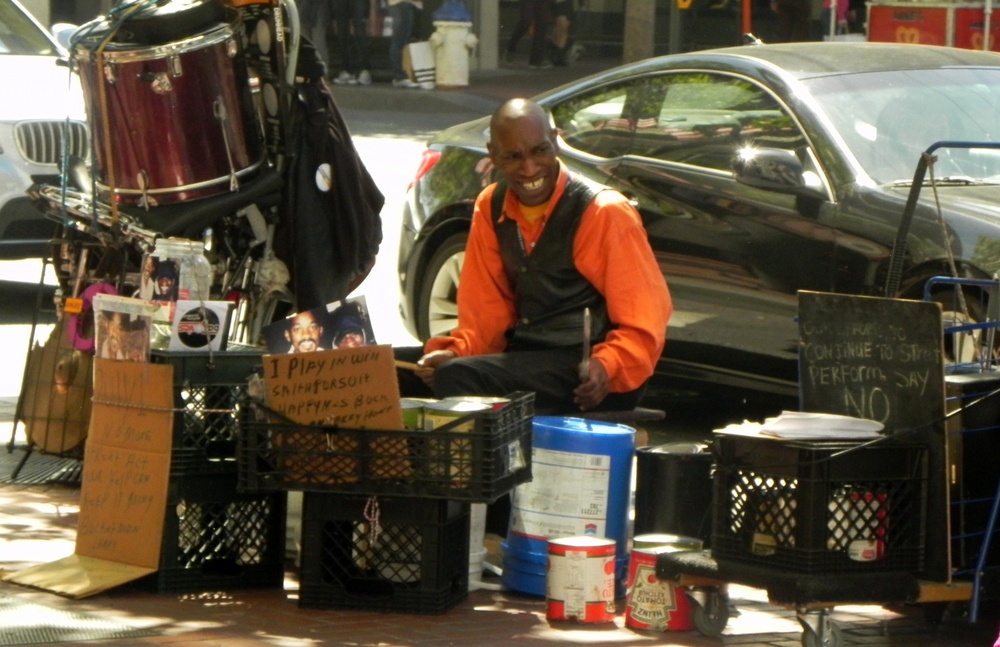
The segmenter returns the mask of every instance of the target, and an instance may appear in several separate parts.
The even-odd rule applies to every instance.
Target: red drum
[[[185,201],[237,190],[242,180],[253,176],[264,161],[263,136],[254,107],[246,66],[235,60],[241,49],[230,24],[217,22],[213,28],[197,35],[162,45],[141,46],[130,43],[109,43],[103,51],[103,67],[93,42],[74,51],[84,88],[88,117],[94,140],[95,168],[99,189],[123,202],[148,206]]]

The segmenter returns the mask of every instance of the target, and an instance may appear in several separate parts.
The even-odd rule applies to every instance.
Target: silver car
[[[86,159],[88,147],[83,95],[75,74],[70,71],[65,53],[45,28],[14,0],[0,0],[0,76],[5,88],[0,98],[0,258],[23,258],[44,255],[55,226],[35,206],[26,192],[34,183],[58,184],[60,161],[64,154]]]

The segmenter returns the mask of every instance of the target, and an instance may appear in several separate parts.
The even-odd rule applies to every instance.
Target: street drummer
[[[422,369],[398,372],[403,396],[504,395],[518,391],[534,391],[536,414],[555,415],[591,410],[629,410],[636,407],[663,349],[672,304],[668,288],[650,247],[639,214],[623,195],[613,190],[599,190],[560,163],[556,130],[547,112],[529,99],[512,99],[501,106],[492,118],[487,151],[502,180],[485,188],[477,198],[458,290],[458,325],[448,336],[431,338],[422,349],[396,349],[397,360],[416,361]],[[589,339],[583,339],[585,309],[594,315]]]

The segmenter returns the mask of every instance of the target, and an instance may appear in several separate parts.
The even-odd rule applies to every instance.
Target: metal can
[[[625,623],[627,627],[653,631],[678,631],[689,630],[693,627],[690,600],[688,600],[683,587],[659,579],[656,574],[656,563],[658,554],[677,551],[669,546],[654,547],[633,549],[630,555],[625,614]]]
[[[401,398],[400,403],[402,414],[404,430],[421,430],[425,429],[424,416],[424,409],[427,404],[438,402],[438,400],[430,398],[411,398]]]
[[[437,402],[426,403],[424,407],[424,423],[426,429],[433,430],[452,422],[471,413],[491,410],[493,405],[464,399],[454,400],[443,399]],[[470,419],[452,428],[451,431],[471,431],[475,425],[475,418]]]
[[[548,567],[546,580],[547,620],[573,620],[584,623],[604,623],[613,622],[615,615],[615,560],[617,544],[615,540],[590,536],[578,536],[548,540]]]

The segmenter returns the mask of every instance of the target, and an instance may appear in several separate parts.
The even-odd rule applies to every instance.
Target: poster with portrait
[[[95,334],[95,356],[105,359],[148,362],[150,358],[150,336],[153,316],[157,306],[143,300],[116,295],[96,294],[93,303]]]
[[[375,345],[375,337],[364,295],[330,303],[324,306],[294,314],[287,318],[269,325],[263,331],[269,354],[286,354]]]

